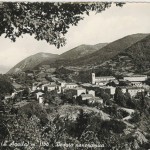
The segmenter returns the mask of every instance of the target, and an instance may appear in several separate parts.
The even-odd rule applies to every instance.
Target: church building
[[[96,77],[94,72],[93,74],[92,72],[92,84],[101,85],[101,86],[105,85],[110,81],[116,80],[115,79],[115,77],[111,76],[104,76]]]

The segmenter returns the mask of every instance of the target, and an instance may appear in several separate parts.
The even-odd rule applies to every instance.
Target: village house
[[[37,90],[42,90],[42,85],[38,85]]]
[[[95,96],[95,91],[93,90],[89,90],[88,93],[89,94],[93,95],[94,98]]]
[[[33,92],[37,90],[42,90],[42,87],[43,83],[41,82],[37,82],[33,83],[31,88],[31,92]]]
[[[100,103],[101,105],[103,103],[103,99],[98,97],[95,97],[88,99],[88,104]]]
[[[38,91],[40,92],[36,92],[36,96],[37,100],[38,100],[40,96],[44,94],[45,93]]]
[[[35,85],[33,85],[31,91],[33,91],[34,92],[37,88],[37,86]]]
[[[51,85],[56,85],[56,83],[54,82],[50,82]]]
[[[105,90],[105,92],[111,95],[114,95],[115,93],[116,87],[108,86],[107,86]]]
[[[105,85],[111,81],[116,80],[115,77],[111,76],[104,76],[96,77],[94,72],[93,74],[92,72],[92,84],[101,85],[101,86]]]
[[[41,94],[38,99],[39,100],[39,104],[43,104],[44,100],[43,96]]]
[[[36,99],[38,100],[39,104],[42,104],[44,101],[44,96],[43,98],[44,93],[40,91],[35,93],[36,95]]]
[[[33,77],[34,76],[34,72],[30,70],[26,70],[24,73],[29,77]]]
[[[27,76],[30,77],[34,77],[34,73],[27,73]]]
[[[75,96],[80,96],[82,94],[86,94],[86,89],[85,88],[77,87],[72,89],[70,89],[66,91],[71,91],[74,97]]]
[[[49,82],[48,84],[44,84],[40,87],[42,87],[42,91],[44,91],[49,84],[50,86]]]
[[[137,88],[139,87],[135,88],[137,87],[131,87],[133,88],[128,88],[128,92],[130,93],[131,97],[133,97],[137,95],[137,93],[144,92],[145,91],[144,88]]]
[[[103,86],[99,87],[101,91],[102,91],[109,94],[110,95],[114,95],[115,93],[116,87],[108,86]]]
[[[102,104],[103,103],[103,99],[99,98],[100,97],[96,97],[91,94],[81,94],[81,98],[83,101],[87,101],[88,104],[101,103]]]
[[[75,83],[64,83],[63,87],[61,84],[61,90],[63,93],[68,90],[71,89],[77,88],[79,86]]]
[[[56,68],[50,68],[45,70],[47,71],[45,72],[50,73],[54,73],[56,70]]]
[[[91,87],[93,85],[90,83],[85,83],[81,84],[83,87]]]
[[[58,79],[56,83],[62,87],[65,87],[66,81],[59,79],[59,81]]]
[[[83,101],[86,100],[93,98],[93,95],[91,94],[81,94],[81,98]]]
[[[63,82],[64,81],[60,82],[59,82],[61,86],[61,87],[65,87],[66,83],[65,81]]]
[[[130,81],[131,82],[133,86],[142,87],[144,81],[146,81],[148,77],[146,76],[148,75],[134,75],[130,76],[127,76],[123,77],[123,80],[126,81]]]
[[[48,85],[44,87],[47,91],[52,91],[57,89],[57,85]]]
[[[78,87],[78,85],[74,83],[66,83],[65,86],[66,89],[72,89]]]
[[[37,89],[37,86],[38,88],[37,83],[33,83],[31,89],[32,93],[33,92]]]
[[[128,93],[132,96],[130,97],[134,97],[138,94],[137,93],[143,92],[146,90],[144,88],[140,87],[134,87],[130,86],[132,87],[121,87],[123,93],[126,93],[128,90]]]
[[[133,82],[142,82],[146,80],[147,80],[147,75],[133,75],[131,76],[127,76],[122,78],[125,80],[127,80]]]

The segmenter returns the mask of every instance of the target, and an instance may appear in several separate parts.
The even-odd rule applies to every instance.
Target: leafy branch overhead
[[[77,25],[79,21],[84,19],[84,14],[90,15],[89,14],[90,11],[94,11],[97,13],[104,11],[107,8],[111,7],[112,3],[111,2],[87,3],[63,3],[35,2],[33,3],[29,2],[14,2],[16,3],[8,2],[0,2],[0,35],[5,34],[6,39],[7,37],[9,38],[13,41],[15,41],[17,37],[19,37],[24,34],[27,34],[34,35],[35,39],[40,40],[45,40],[50,44],[54,45],[58,48],[65,45],[66,42],[65,35],[68,31],[70,25],[75,26]],[[124,4],[122,3],[116,3],[116,6],[121,6]]]

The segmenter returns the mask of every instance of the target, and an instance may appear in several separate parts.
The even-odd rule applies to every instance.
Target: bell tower
[[[92,73],[92,84],[95,84],[95,73]]]

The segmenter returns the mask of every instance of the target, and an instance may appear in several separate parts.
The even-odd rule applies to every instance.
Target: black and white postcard
[[[124,1],[120,2],[102,1],[93,2],[83,1],[51,1],[10,1],[6,2],[4,0],[0,2],[0,150],[112,150],[146,150],[150,149],[150,3],[146,2],[128,2]]]

